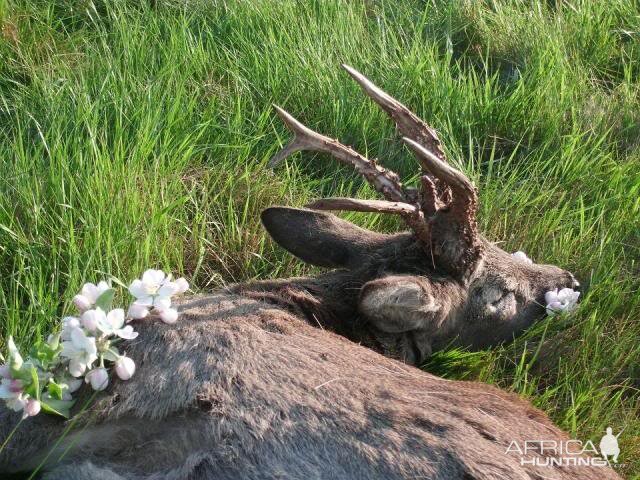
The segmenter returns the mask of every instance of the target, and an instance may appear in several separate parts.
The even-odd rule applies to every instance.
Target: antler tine
[[[430,127],[404,105],[375,85],[369,79],[353,68],[345,64],[341,65],[360,86],[366,94],[374,101],[394,120],[399,131],[405,136],[413,139],[426,148],[431,151],[442,161],[447,161],[440,141],[435,130]],[[424,170],[426,166],[422,165]]]
[[[408,137],[403,137],[403,141],[408,144],[424,165],[428,172],[440,179],[450,186],[453,190],[461,193],[466,197],[473,196],[477,196],[476,189],[468,178],[461,172],[443,161],[421,144]]]
[[[287,112],[278,106],[273,105],[278,114],[285,124],[294,134],[294,139],[271,159],[268,166],[273,167],[288,156],[298,151],[305,150],[328,153],[341,162],[354,167],[358,173],[365,177],[372,186],[388,200],[399,202],[407,201],[407,197],[397,174],[380,166],[338,141],[322,135],[306,127]]]
[[[402,202],[392,202],[380,200],[366,200],[338,197],[326,198],[317,200],[306,205],[307,208],[319,210],[337,210],[396,214],[415,215],[418,209],[417,206]]]

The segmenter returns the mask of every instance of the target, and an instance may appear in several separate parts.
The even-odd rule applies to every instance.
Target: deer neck
[[[286,279],[268,280],[235,285],[228,289],[230,293],[238,294],[274,305],[291,311],[311,325],[330,330],[354,340],[359,340],[361,327],[357,307],[359,293],[364,280],[346,271],[335,271],[313,277],[298,277]]]

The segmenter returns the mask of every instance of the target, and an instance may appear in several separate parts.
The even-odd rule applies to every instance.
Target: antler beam
[[[386,198],[392,201],[406,201],[406,196],[398,175],[391,171],[383,168],[352,149],[342,144],[338,141],[322,135],[305,126],[283,109],[275,105],[274,106],[278,114],[285,124],[294,134],[294,139],[271,159],[268,166],[273,167],[285,158],[294,153],[303,150],[329,153],[342,163],[354,167],[358,173],[365,177],[374,188]]]

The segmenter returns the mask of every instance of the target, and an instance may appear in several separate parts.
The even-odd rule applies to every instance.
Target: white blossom
[[[109,382],[108,373],[106,369],[102,367],[98,367],[88,372],[85,376],[85,382],[90,383],[92,388],[97,391],[103,390],[107,388]]]
[[[545,300],[547,304],[546,309],[547,314],[551,316],[564,312],[568,312],[572,310],[576,307],[580,293],[570,288],[564,288],[560,290],[556,289],[546,292],[545,296]]]
[[[161,270],[150,270],[145,271],[141,279],[137,279],[132,282],[129,288],[129,292],[136,298],[134,304],[148,307],[169,308],[171,304],[170,297],[175,294],[182,293],[188,289],[188,284],[184,278],[180,278],[175,282]]]
[[[511,257],[514,259],[520,262],[527,264],[533,264],[533,261],[527,256],[525,252],[521,251],[517,251],[513,253],[512,252]]]
[[[97,285],[90,283],[85,283],[80,293],[73,298],[73,302],[80,312],[83,312],[92,308],[100,296],[111,287],[104,281],[100,281]]]
[[[4,400],[7,407],[14,411],[21,411],[26,404],[27,398],[24,393],[22,381],[17,379],[7,378],[3,378],[0,382],[0,399]]]
[[[127,340],[135,339],[138,335],[130,325],[124,326],[125,320],[124,310],[119,308],[111,310],[107,315],[103,310],[99,308],[94,309],[96,313],[95,317],[97,325],[97,329],[107,336],[114,335]]]
[[[69,365],[68,369],[70,374],[74,377],[79,377],[84,373],[86,369],[91,367],[94,361],[97,360],[97,349],[95,337],[87,337],[84,331],[80,328],[71,328],[69,335],[69,340],[62,341],[62,351],[60,355],[65,358],[69,359]]]
[[[136,367],[134,361],[130,358],[125,356],[121,356],[115,363],[115,369],[116,373],[120,379],[124,380],[128,380],[132,377],[135,372]]]
[[[189,284],[185,278],[181,277],[174,281],[178,289],[176,293],[179,294],[186,292],[189,288]]]

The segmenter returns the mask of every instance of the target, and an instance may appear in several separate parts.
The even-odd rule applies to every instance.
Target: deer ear
[[[304,262],[318,266],[336,268],[353,268],[362,264],[371,253],[388,240],[390,236],[370,231],[359,227],[330,213],[316,211],[312,210],[283,207],[271,207],[263,211],[261,215],[262,223],[274,241]]]

